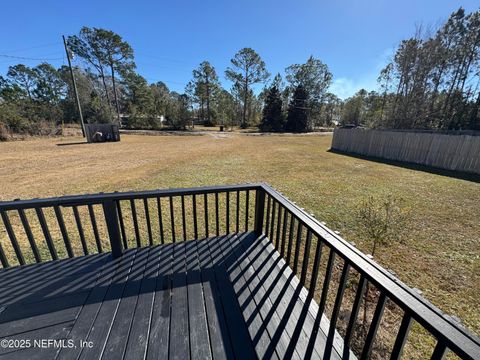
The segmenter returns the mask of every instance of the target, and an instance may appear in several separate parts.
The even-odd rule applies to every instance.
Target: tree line
[[[267,83],[270,76],[265,63],[257,52],[250,48],[244,48],[238,51],[231,60],[231,65],[225,70],[225,77],[234,85],[228,90],[222,87],[216,69],[207,61],[203,61],[192,71],[192,80],[186,85],[183,93],[172,91],[162,82],[150,83],[137,72],[133,49],[120,35],[105,29],[83,27],[78,34],[68,37],[67,42],[71,57],[79,58],[82,65],[73,67],[82,112],[86,123],[101,123],[118,122],[130,128],[158,129],[164,127],[183,129],[194,122],[212,125],[239,126],[243,128],[259,124],[268,90],[264,89],[259,95],[255,93],[253,86]],[[74,95],[74,89],[68,67],[64,66],[57,68],[46,62],[32,68],[22,64],[10,66],[5,76],[0,76],[0,128],[16,133],[40,134],[61,123],[77,123],[79,116]],[[281,77],[277,74],[272,83],[280,89],[283,98],[287,99],[295,92],[291,89],[304,83],[316,95],[312,97],[317,107],[310,112],[320,111],[320,104],[333,77],[324,63],[312,57],[305,64],[289,66],[286,71],[290,86],[283,86]]]
[[[250,48],[242,48],[232,58],[223,76],[232,84],[230,89],[223,88],[214,65],[204,60],[192,71],[192,78],[181,93],[170,90],[164,82],[150,83],[137,72],[133,48],[119,35],[106,29],[83,27],[78,34],[67,37],[70,55],[79,59],[82,66],[73,66],[82,112],[87,123],[121,122],[125,127],[152,129],[168,128],[183,129],[194,123],[243,127],[258,126],[261,131],[284,132],[306,132],[322,126],[330,127],[339,124],[349,124],[380,128],[415,129],[480,129],[480,10],[468,14],[461,8],[451,15],[446,22],[435,31],[418,29],[415,36],[400,43],[391,61],[381,72],[378,78],[378,90],[368,92],[363,89],[344,101],[329,91],[333,76],[326,64],[311,55],[305,63],[289,65],[282,74],[271,76],[264,61],[256,51]],[[7,132],[37,134],[50,131],[59,123],[77,123],[79,118],[68,67],[64,66],[57,68],[46,62],[31,68],[23,64],[10,66],[6,74],[0,77],[0,137]],[[264,88],[257,94],[259,86]]]
[[[342,122],[357,125],[361,124],[370,127],[377,127],[401,129],[413,129],[480,130],[480,10],[468,14],[461,8],[451,14],[447,21],[435,31],[429,30],[419,27],[414,37],[401,41],[392,59],[381,72],[378,78],[379,90],[368,92],[362,89],[343,104],[342,115]]]

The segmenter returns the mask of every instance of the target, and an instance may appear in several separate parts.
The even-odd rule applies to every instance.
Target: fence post
[[[113,200],[107,200],[102,203],[106,222],[111,246],[112,254],[113,258],[117,258],[121,256],[123,252],[122,244],[120,235],[118,219],[118,214],[116,205]]]
[[[263,188],[259,187],[256,189],[255,202],[255,217],[254,230],[258,236],[262,235],[263,231],[264,210],[265,204],[265,191]]]

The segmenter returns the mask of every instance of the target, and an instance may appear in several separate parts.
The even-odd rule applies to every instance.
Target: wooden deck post
[[[116,205],[113,200],[107,200],[102,203],[106,222],[111,246],[112,254],[113,258],[117,258],[121,256],[123,252],[123,249],[120,234],[118,219],[118,214]]]
[[[260,187],[256,189],[255,202],[255,215],[254,230],[259,236],[262,235],[263,229],[264,214],[265,200],[265,191],[261,188]]]

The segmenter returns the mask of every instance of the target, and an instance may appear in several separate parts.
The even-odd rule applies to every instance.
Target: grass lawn
[[[328,152],[331,141],[331,135],[267,136],[232,133],[214,133],[199,136],[154,136],[124,135],[120,143],[60,146],[56,144],[83,141],[79,138],[54,138],[4,143],[0,144],[0,200],[53,196],[68,194],[243,183],[264,181],[269,183],[350,241],[354,241],[360,249],[368,251],[369,247],[358,235],[353,216],[357,203],[370,194],[392,194],[403,199],[413,215],[404,244],[395,244],[378,253],[376,261],[395,272],[404,282],[423,291],[423,295],[442,310],[461,319],[464,324],[476,333],[480,333],[480,183],[364,160]],[[0,233],[1,241],[7,242],[6,234]]]

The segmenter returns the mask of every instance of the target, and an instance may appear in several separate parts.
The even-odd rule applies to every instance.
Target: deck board
[[[173,251],[173,244],[167,244],[161,247],[160,257],[158,261],[158,268],[156,282],[156,287],[150,323],[150,330],[149,339],[147,343],[147,359],[168,359],[168,348],[170,333],[170,313],[171,291],[171,282]]]
[[[151,318],[155,295],[156,283],[156,278],[158,274],[159,257],[161,248],[158,246],[150,250],[149,257],[140,286],[140,290],[129,334],[124,357],[128,359],[144,359],[146,354],[150,328]]]
[[[193,359],[212,359],[208,329],[207,318],[202,286],[202,282],[196,244],[195,242],[188,242],[186,245],[186,266],[188,298],[189,318],[191,357]]]
[[[90,293],[86,301],[66,338],[73,341],[77,344],[82,340],[87,339],[100,310],[111,283],[120,277],[122,273],[128,271],[132,260],[137,251],[130,251],[121,258],[113,261],[107,265],[100,271],[96,281],[96,286]],[[72,348],[58,349],[57,351],[56,358],[69,359],[76,359],[83,350],[79,347]]]
[[[87,338],[84,339],[92,342],[95,346],[81,349],[80,359],[88,359],[99,358],[102,354],[109,334],[114,320],[128,280],[130,276],[135,270],[135,264],[137,263],[139,250],[134,250],[134,254],[126,267],[116,274],[115,277],[109,287],[97,316],[90,330]],[[68,357],[59,356],[62,359],[67,359]]]
[[[258,271],[254,268],[254,262],[249,255],[249,246],[243,247],[242,242],[250,242],[255,241],[256,237],[251,236],[244,239],[239,237],[230,238],[230,244],[234,250],[240,263],[240,268],[244,275],[244,291],[248,293],[245,306],[251,304],[260,315],[263,326],[262,332],[256,335],[252,338],[254,342],[264,334],[268,334],[268,340],[264,355],[268,358],[274,358],[274,351],[280,358],[301,359],[299,355],[295,349],[291,354],[287,354],[288,346],[290,342],[290,337],[285,328],[280,325],[282,321],[273,302],[274,300],[270,298],[270,293],[264,285],[264,280],[257,276]],[[244,315],[248,324],[252,318]]]
[[[229,280],[225,264],[224,255],[221,249],[220,242],[225,241],[225,237],[213,237],[208,242],[208,246],[210,253],[212,263],[214,266],[214,270],[222,305],[227,320],[227,325],[232,346],[236,358],[243,359],[250,359],[255,358],[255,352],[245,323],[240,309],[236,295]]]
[[[285,274],[285,266],[280,265],[279,258],[272,245],[264,241],[257,243],[250,238],[246,238],[242,245],[245,252],[252,261],[256,276],[266,289],[265,290],[274,301],[273,306],[282,322],[278,328],[278,332],[283,331],[287,333],[289,338],[294,338],[295,348],[290,347],[287,351],[292,354],[295,349],[301,358],[310,357],[316,359],[321,358],[317,348],[307,355],[308,344],[312,334],[311,331],[307,332],[305,326],[305,317],[301,314],[306,314],[308,307],[305,307],[304,303],[298,300],[300,288],[291,287],[292,276],[287,277]]]
[[[207,316],[208,330],[211,347],[211,351],[213,359],[230,359],[234,358],[233,350],[228,332],[227,321],[223,309],[214,272],[214,268],[211,261],[207,241],[194,242],[197,250],[201,272],[201,276],[204,294],[205,306]]]
[[[0,271],[0,339],[52,339],[73,341],[74,347],[60,347],[16,349],[0,349],[0,360],[45,358],[60,359],[250,359],[260,358],[277,359],[322,359],[329,322],[324,316],[317,325],[315,304],[306,300],[306,291],[267,239],[249,232],[127,250],[119,259],[112,259],[110,254],[100,254],[8,269]],[[331,359],[339,359],[342,352],[341,340],[337,334]],[[92,341],[93,347],[80,347],[80,341]]]
[[[170,359],[178,360],[187,359],[190,353],[189,339],[188,298],[185,252],[185,246],[186,242],[181,242],[174,245],[173,254],[172,276],[171,305],[171,316],[170,333],[169,356]]]
[[[228,238],[227,246],[231,247],[231,250],[235,257],[234,261],[229,264],[229,274],[243,314],[244,320],[247,324],[251,338],[255,346],[257,356],[260,358],[279,359],[278,352],[274,348],[270,346],[271,342],[271,337],[264,320],[264,316],[257,306],[257,301],[252,293],[254,285],[249,280],[253,275],[250,268],[242,262],[242,256],[238,254],[237,250],[232,246],[230,242],[232,238]]]
[[[110,360],[114,360],[122,357],[125,351],[127,343],[128,342],[124,340],[129,338],[130,332],[137,303],[145,269],[149,260],[152,248],[142,248],[137,251],[134,268],[132,268],[119,304],[116,313],[115,318],[110,330],[101,359]]]

